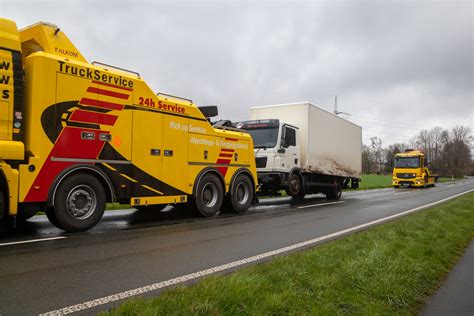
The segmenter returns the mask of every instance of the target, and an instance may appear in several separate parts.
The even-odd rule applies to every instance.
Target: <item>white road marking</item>
[[[418,207],[396,214],[353,227],[323,236],[264,253],[225,264],[175,278],[126,291],[107,296],[82,303],[40,314],[40,316],[63,315],[85,310],[112,302],[135,296],[141,294],[160,289],[202,277],[264,259],[294,250],[309,246],[333,238],[370,227],[400,217],[444,202],[474,191],[474,188],[447,198]]]
[[[36,239],[20,241],[3,243],[0,243],[0,247],[3,246],[14,245],[21,244],[38,242],[54,240],[63,239],[68,238],[64,236],[59,236],[57,237],[52,237],[48,238]]]
[[[343,203],[346,201],[336,201],[334,202],[322,203],[318,204],[302,206],[298,207],[298,208],[302,209],[300,208],[306,208],[322,206],[327,205]]]

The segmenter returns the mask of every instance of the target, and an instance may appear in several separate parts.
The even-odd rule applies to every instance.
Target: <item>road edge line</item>
[[[5,246],[13,245],[30,243],[46,241],[62,239],[68,238],[64,236],[58,236],[56,237],[52,237],[37,239],[27,240],[11,242],[4,243],[0,243],[0,247]]]
[[[340,201],[338,201],[332,202],[322,203],[310,205],[301,206],[297,207],[300,209],[314,207],[322,206],[326,205],[330,205],[342,203],[347,202],[344,200]]]

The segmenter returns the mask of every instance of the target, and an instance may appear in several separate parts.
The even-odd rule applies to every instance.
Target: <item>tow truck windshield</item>
[[[397,168],[419,168],[420,166],[420,161],[419,157],[396,157],[394,161],[394,167]]]

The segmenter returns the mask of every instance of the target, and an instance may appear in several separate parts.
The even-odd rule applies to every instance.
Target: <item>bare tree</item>
[[[371,173],[373,170],[373,162],[371,158],[370,148],[366,145],[363,145],[362,154],[362,173],[367,174]]]
[[[380,138],[376,137],[372,137],[371,139],[370,150],[374,162],[376,166],[376,172],[380,174],[383,170],[383,154],[382,141]]]
[[[442,137],[443,129],[438,126],[431,129],[430,134],[431,132],[432,148],[432,156],[430,162],[432,167],[435,168],[440,168],[440,162],[442,146]]]

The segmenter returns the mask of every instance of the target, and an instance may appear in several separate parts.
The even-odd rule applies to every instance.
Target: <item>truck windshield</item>
[[[278,126],[274,127],[259,128],[253,129],[246,128],[246,131],[251,134],[254,144],[254,148],[273,148],[276,146],[278,138],[278,133],[279,127]]]
[[[420,166],[420,161],[419,157],[396,157],[394,163],[395,168],[419,168]]]

